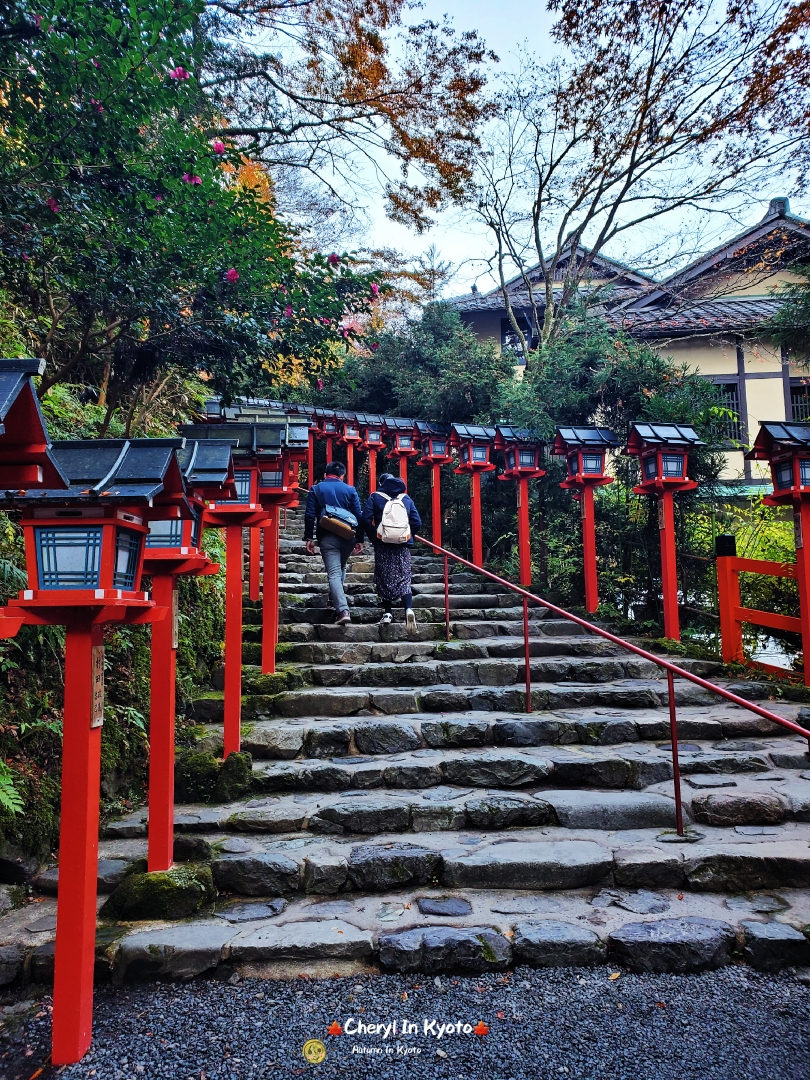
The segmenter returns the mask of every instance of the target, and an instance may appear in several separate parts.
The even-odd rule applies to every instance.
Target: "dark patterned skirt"
[[[404,544],[389,544],[374,542],[375,564],[374,584],[379,598],[386,603],[399,599],[412,591],[411,578],[411,554],[410,547]]]

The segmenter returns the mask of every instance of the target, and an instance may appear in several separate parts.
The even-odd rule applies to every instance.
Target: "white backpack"
[[[393,499],[379,490],[377,494],[386,500],[380,523],[377,528],[377,537],[381,542],[391,544],[400,544],[407,543],[411,538],[411,533],[408,512],[403,502],[404,492]]]

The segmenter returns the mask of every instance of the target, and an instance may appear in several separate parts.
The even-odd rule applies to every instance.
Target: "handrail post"
[[[523,619],[524,641],[525,673],[525,683],[526,687],[525,708],[526,713],[532,713],[531,678],[531,662],[529,636],[528,600],[524,595],[523,600]]]
[[[810,543],[810,504],[803,497],[800,505],[794,508],[794,528],[796,552],[796,572],[798,589],[804,663],[804,682],[806,686],[810,685],[810,557],[804,545],[804,536],[807,535]]]
[[[450,614],[449,591],[449,567],[448,556],[444,555],[444,588],[445,610],[445,627],[446,641],[450,642]]]
[[[740,591],[739,572],[734,565],[736,557],[736,543],[734,535],[721,534],[715,538],[716,565],[721,642],[721,655],[724,663],[742,662],[744,658],[741,623],[737,615],[740,604]]]
[[[673,767],[673,777],[676,813],[676,823],[678,836],[684,836],[681,784],[678,751],[678,737],[674,679],[672,671],[668,670],[667,675],[671,741],[671,748]]]

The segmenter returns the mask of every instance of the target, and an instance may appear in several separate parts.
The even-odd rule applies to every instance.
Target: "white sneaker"
[[[406,610],[406,629],[409,631],[415,631],[417,627],[417,623],[414,610],[411,607]]]
[[[386,612],[382,617],[379,625],[388,625],[393,623],[393,616],[391,612]]]

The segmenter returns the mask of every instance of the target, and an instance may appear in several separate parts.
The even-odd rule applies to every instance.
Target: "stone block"
[[[244,726],[242,734],[242,748],[256,759],[295,759],[302,750],[305,732],[304,726],[281,725],[272,721],[266,721]]]
[[[17,980],[22,974],[25,955],[25,948],[21,945],[0,945],[0,986],[8,986]]]
[[[299,868],[297,863],[283,855],[272,853],[248,853],[221,855],[212,864],[213,875],[217,888],[221,891],[231,891],[241,895],[258,896],[289,896],[299,890]]]
[[[416,885],[427,885],[441,874],[443,859],[438,852],[405,843],[387,845],[362,845],[353,848],[348,861],[348,877],[357,889],[382,891]]]
[[[351,729],[346,726],[322,724],[317,724],[307,729],[305,739],[305,751],[306,757],[324,759],[335,757],[344,757],[350,753],[351,737]]]
[[[175,835],[173,842],[173,861],[178,862],[209,862],[213,855],[211,844],[201,836],[189,835]]]
[[[744,943],[743,953],[750,964],[758,970],[772,972],[788,967],[800,967],[810,964],[810,944],[804,934],[788,924],[777,922],[763,923],[745,920],[741,925],[744,932]]]
[[[369,796],[365,798],[355,798],[323,807],[311,816],[309,823],[310,830],[314,832],[349,833],[373,834],[382,832],[403,831],[408,830],[410,819],[410,807],[404,800]]]
[[[457,855],[445,855],[442,883],[449,887],[463,888],[554,889],[580,888],[602,882],[612,869],[612,858],[610,852],[599,844],[589,841],[521,842],[517,841],[489,846],[478,851]]]
[[[548,802],[518,796],[500,795],[491,795],[466,801],[466,819],[473,828],[498,829],[521,826],[535,826],[554,823],[554,813]]]
[[[373,949],[372,932],[359,929],[348,922],[335,920],[288,922],[282,925],[271,924],[244,931],[232,938],[226,951],[226,957],[233,963],[348,959],[363,960],[371,956]]]
[[[348,864],[346,858],[318,853],[304,858],[303,878],[304,891],[308,894],[333,894],[339,892],[348,879]]]
[[[497,720],[493,726],[493,740],[496,745],[506,747],[519,747],[557,744],[576,740],[563,737],[569,734],[574,726],[561,721],[549,719],[529,719],[523,720]]]
[[[411,808],[411,827],[414,832],[451,831],[461,829],[465,826],[466,820],[464,805],[452,802],[437,802],[435,803],[412,803]]]
[[[100,913],[104,917],[126,920],[149,919],[181,919],[190,917],[216,898],[210,867],[203,865],[188,864],[163,872],[141,873],[128,875],[109,896]]]
[[[684,883],[684,861],[683,852],[676,850],[669,850],[664,847],[648,848],[634,846],[614,851],[614,877],[617,886],[630,889],[647,888],[681,888]]]
[[[797,841],[774,842],[706,845],[685,855],[684,872],[690,888],[696,891],[739,893],[762,889],[807,888],[810,884],[810,847]]]
[[[547,790],[542,792],[542,798],[552,806],[559,824],[565,828],[614,830],[646,828],[667,828],[675,825],[675,801],[663,795],[631,791],[613,792]]]
[[[513,948],[515,961],[535,967],[589,967],[604,963],[606,959],[606,947],[597,934],[587,928],[563,921],[545,919],[541,921],[518,923],[514,929]]]
[[[487,720],[463,720],[445,720],[423,721],[421,725],[421,734],[427,746],[436,748],[457,747],[470,747],[483,746],[486,742],[489,725]]]
[[[306,809],[286,801],[278,806],[265,808],[247,809],[231,815],[227,820],[226,825],[229,830],[250,833],[279,833],[294,832],[302,829],[306,818]]]
[[[608,945],[611,958],[637,972],[661,972],[690,973],[715,969],[728,962],[730,952],[735,942],[735,932],[731,925],[722,921],[690,917],[627,924],[608,935]]]
[[[772,825],[782,823],[786,813],[786,806],[777,795],[766,792],[730,792],[704,792],[694,796],[691,802],[691,814],[696,822],[716,826],[757,825]]]
[[[612,745],[622,743],[638,741],[639,734],[634,722],[624,717],[614,719],[596,719],[576,721],[574,725],[580,742],[587,745]]]
[[[380,962],[386,968],[403,973],[419,971],[430,975],[442,973],[479,973],[504,970],[511,966],[512,950],[508,939],[489,927],[462,928],[443,926],[433,926],[380,935]]]
[[[128,981],[159,978],[188,979],[216,967],[221,960],[223,947],[235,934],[235,930],[226,923],[213,921],[174,926],[130,934],[123,938],[116,953],[113,969],[113,981],[118,984]]]
[[[494,751],[488,754],[468,754],[462,757],[446,759],[442,767],[446,783],[498,788],[512,788],[541,782],[552,772],[553,766],[550,761],[518,754],[512,754],[502,751]]]

